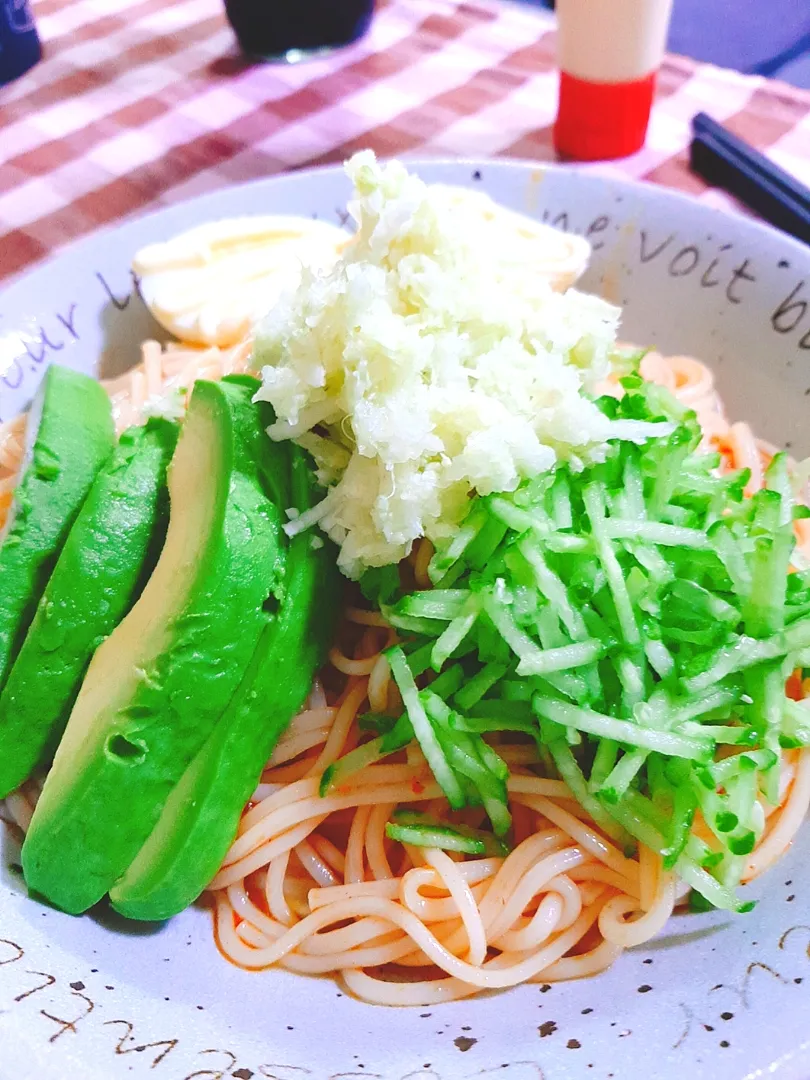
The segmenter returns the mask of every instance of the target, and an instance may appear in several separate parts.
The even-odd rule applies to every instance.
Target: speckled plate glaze
[[[162,926],[126,926],[103,910],[77,920],[29,900],[16,869],[18,851],[7,832],[0,839],[0,1076],[1,1080],[248,1079],[287,1080],[451,1080],[489,1076],[503,1080],[570,1080],[574,1078],[688,1080],[806,1080],[810,1071],[810,828],[780,866],[750,891],[761,901],[751,915],[676,916],[658,941],[625,954],[610,971],[592,981],[532,986],[428,1009],[396,1010],[371,1007],[350,999],[329,979],[306,979],[281,972],[247,973],[227,965],[213,945],[209,913],[197,908]],[[731,415],[749,418],[764,436],[804,454],[810,451],[807,423],[810,388],[810,250],[765,227],[717,212],[660,189],[605,180],[584,172],[500,162],[412,163],[426,179],[480,186],[503,203],[589,237],[595,251],[585,286],[625,306],[623,337],[674,352],[693,352],[713,364]],[[139,246],[200,222],[232,214],[279,211],[342,220],[349,186],[340,170],[328,169],[264,180],[166,209],[90,238],[6,289],[0,298],[0,417],[6,419],[27,403],[45,365],[54,359],[87,371],[119,372],[136,358],[138,341],[157,330],[139,300],[131,295],[130,258]]]

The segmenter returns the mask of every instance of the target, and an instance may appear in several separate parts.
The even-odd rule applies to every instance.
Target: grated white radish
[[[651,424],[620,430],[586,397],[608,373],[620,311],[605,301],[576,291],[555,292],[545,275],[534,272],[548,227],[509,229],[498,215],[485,216],[474,200],[454,198],[450,190],[426,185],[397,162],[379,165],[370,151],[352,157],[346,168],[356,191],[350,210],[359,232],[332,270],[323,274],[306,272],[298,289],[284,297],[258,328],[253,364],[263,367],[260,397],[272,402],[278,420],[268,431],[274,439],[297,438],[313,455],[329,494],[314,511],[288,524],[290,534],[318,523],[340,547],[340,569],[355,579],[366,567],[397,563],[423,535],[435,542],[452,535],[465,512],[470,494],[513,490],[523,478],[549,470],[559,458],[576,465],[603,459],[609,438],[646,439]]]

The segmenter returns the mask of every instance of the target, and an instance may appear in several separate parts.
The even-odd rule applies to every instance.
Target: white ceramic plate
[[[810,829],[791,854],[751,892],[762,900],[752,915],[676,916],[660,939],[628,954],[598,979],[550,987],[536,985],[439,1007],[399,1010],[370,1007],[344,996],[332,981],[271,972],[250,974],[227,965],[214,947],[209,914],[193,909],[164,926],[128,926],[106,915],[72,918],[30,901],[14,868],[18,854],[7,833],[0,837],[0,1079],[5,1080],[180,1080],[225,1078],[432,1080],[487,1076],[509,1080],[651,1077],[660,1080],[805,1079],[810,1072]],[[750,419],[764,436],[802,453],[810,452],[810,250],[768,229],[651,187],[622,184],[567,170],[508,163],[412,163],[426,179],[481,186],[499,201],[588,236],[596,249],[585,286],[625,305],[624,338],[696,355],[713,364],[731,415]],[[203,197],[93,236],[11,286],[0,297],[0,417],[6,419],[27,403],[45,365],[53,359],[91,372],[120,370],[136,359],[138,342],[157,328],[131,290],[128,266],[137,247],[203,221],[228,215],[278,211],[341,220],[349,185],[339,170],[329,169],[275,178]]]

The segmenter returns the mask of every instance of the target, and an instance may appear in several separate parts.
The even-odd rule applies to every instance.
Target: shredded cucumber
[[[427,815],[411,811],[398,811],[393,816],[393,820],[386,824],[386,834],[390,839],[416,846],[437,848],[482,857],[503,857],[509,853],[509,846],[488,832],[457,824],[449,825]]]
[[[451,769],[422,703],[419,692],[403,651],[399,646],[392,646],[387,654],[392,674],[399,688],[414,734],[439,785],[453,808],[461,808],[465,803],[464,792],[455,774]]]
[[[497,837],[508,832],[507,768],[497,749],[506,732],[532,746],[539,774],[559,776],[601,830],[624,845],[645,844],[702,897],[701,903],[738,911],[749,908],[736,897],[747,856],[765,827],[761,799],[776,801],[785,749],[810,745],[810,707],[786,698],[785,679],[796,667],[810,666],[810,571],[790,573],[794,550],[793,521],[808,511],[797,506],[785,455],[776,454],[766,472],[766,488],[751,498],[743,497],[748,473],[719,475],[719,456],[702,453],[695,415],[632,371],[623,379],[624,397],[599,401],[619,433],[604,462],[560,464],[555,471],[526,480],[514,491],[473,498],[466,519],[452,539],[439,544],[428,568],[434,591],[398,592],[384,570],[371,572],[365,592],[377,600],[405,640],[387,653],[405,708],[404,716],[337,762],[323,779],[324,790],[358,767],[417,740],[451,808],[484,807]],[[389,836],[477,855],[491,832],[472,837],[441,821],[392,821]],[[698,840],[692,829],[697,813],[707,823],[709,842]]]

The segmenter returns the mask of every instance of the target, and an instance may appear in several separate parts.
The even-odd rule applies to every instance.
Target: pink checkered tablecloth
[[[35,0],[34,9],[47,58],[20,80],[0,90],[0,279],[15,275],[76,238],[120,218],[230,184],[305,165],[339,161],[358,148],[371,145],[380,155],[411,154],[553,158],[551,130],[556,104],[554,19],[536,9],[488,0],[383,0],[367,37],[334,55],[295,66],[252,64],[240,56],[218,0]],[[661,72],[646,148],[622,162],[588,167],[686,190],[707,201],[730,202],[689,173],[686,157],[692,115],[702,108],[810,184],[810,94],[775,83],[668,56]]]

